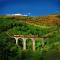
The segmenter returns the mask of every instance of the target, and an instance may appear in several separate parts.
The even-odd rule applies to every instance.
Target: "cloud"
[[[21,14],[6,14],[6,16],[27,16],[29,15]]]

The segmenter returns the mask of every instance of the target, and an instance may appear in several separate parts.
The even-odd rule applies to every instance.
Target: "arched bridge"
[[[20,39],[20,37],[23,41],[23,50],[26,50],[26,41],[27,39],[31,39],[32,41],[32,47],[34,52],[35,50],[35,42],[36,38],[41,38],[42,40],[42,45],[44,45],[43,39],[44,40],[42,37],[38,37],[37,35],[14,35],[13,38],[15,38],[17,47],[18,45],[18,39]]]

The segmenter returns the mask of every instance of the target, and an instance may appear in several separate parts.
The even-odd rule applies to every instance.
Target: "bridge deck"
[[[38,38],[38,36],[36,35],[14,35],[14,37],[20,37],[31,38]]]

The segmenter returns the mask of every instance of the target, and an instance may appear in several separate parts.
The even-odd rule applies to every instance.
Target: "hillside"
[[[44,16],[30,16],[32,17],[26,16],[4,16],[0,17],[1,18],[10,19],[20,21],[24,21],[24,22],[33,24],[40,25],[60,25],[60,14],[56,14],[54,15],[53,13],[52,15]]]
[[[60,14],[54,14],[56,15],[52,14],[54,15],[42,16],[30,16],[32,17],[28,16],[23,17],[25,16],[0,16],[0,59],[3,60],[21,60],[19,59],[24,60],[44,60],[42,59],[49,60],[57,60],[55,59],[60,60]],[[27,39],[26,45],[27,49],[26,51],[23,51],[22,39],[19,39],[19,44],[18,42],[19,46],[16,46],[16,42],[14,38],[12,38],[10,37],[15,35],[38,35],[38,37],[42,37],[44,39],[43,41],[44,45],[42,48],[42,39],[38,38],[36,39],[35,43],[35,47],[36,51],[34,53],[32,50],[32,43],[31,39]]]

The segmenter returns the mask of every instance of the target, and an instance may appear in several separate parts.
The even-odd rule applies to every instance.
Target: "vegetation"
[[[27,16],[28,17],[20,16],[12,16],[14,17],[8,16],[0,16],[0,59],[3,60],[60,60],[60,15],[58,14],[56,15],[42,16],[31,17]],[[25,51],[22,50],[22,39],[19,39],[19,46],[16,46],[15,41],[15,39],[10,37],[10,36],[17,35],[15,34],[20,35],[38,35],[39,37],[43,37],[44,39],[44,47],[42,47],[42,40],[38,38],[37,40],[36,38],[36,45],[35,43],[36,49],[36,50],[34,53],[32,50],[32,42],[29,38],[27,41],[27,50]]]

